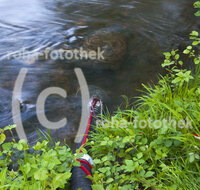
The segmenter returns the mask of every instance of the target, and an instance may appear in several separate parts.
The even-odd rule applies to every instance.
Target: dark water
[[[30,142],[34,142],[36,138],[36,134],[35,129],[40,126],[35,114],[35,105],[39,93],[47,87],[57,86],[66,90],[68,94],[67,100],[54,96],[50,97],[47,101],[46,106],[46,112],[49,119],[53,121],[57,121],[66,116],[68,119],[68,125],[62,129],[51,132],[54,136],[60,139],[67,138],[70,142],[76,133],[80,119],[81,109],[81,99],[76,95],[79,85],[73,69],[78,66],[82,69],[89,85],[93,85],[102,88],[111,100],[111,107],[114,108],[122,102],[120,95],[125,95],[132,97],[138,94],[137,89],[141,89],[141,82],[146,83],[152,80],[156,79],[156,75],[160,72],[160,65],[162,58],[162,52],[175,48],[180,48],[188,43],[188,34],[193,30],[199,30],[200,22],[193,15],[194,12],[191,0],[140,0],[136,1],[132,0],[91,0],[87,1],[79,0],[56,0],[52,1],[42,0],[0,0],[0,126],[2,127],[12,123],[11,108],[11,97],[15,81],[21,68],[28,68],[28,73],[23,86],[23,90],[21,102],[23,102],[22,115],[25,128]],[[12,59],[8,60],[7,53],[20,51],[24,48],[31,52],[42,52],[46,48],[56,49],[65,47],[70,48],[75,48],[79,47],[83,44],[85,39],[100,33],[113,34],[110,40],[116,41],[116,34],[119,40],[123,40],[125,44],[125,53],[116,68],[108,69],[109,61],[105,66],[99,67],[97,63],[90,63],[89,66],[84,62],[78,61],[56,60],[58,61],[47,60]]]

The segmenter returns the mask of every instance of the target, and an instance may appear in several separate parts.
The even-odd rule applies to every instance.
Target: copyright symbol
[[[41,125],[48,129],[58,129],[64,127],[67,123],[67,118],[63,118],[62,120],[56,122],[52,122],[48,120],[45,114],[45,102],[48,97],[53,94],[59,95],[63,98],[67,98],[67,93],[64,89],[57,87],[51,87],[44,89],[39,95],[37,99],[36,106],[36,111],[37,117]],[[27,139],[23,125],[21,117],[20,105],[20,101],[22,93],[22,89],[28,70],[27,68],[22,68],[19,73],[14,86],[12,98],[12,114],[13,120],[16,125],[16,131],[20,139],[23,139],[27,141]],[[75,68],[74,71],[78,80],[80,87],[81,94],[82,100],[82,111],[81,118],[78,131],[75,139],[74,142],[77,143],[81,142],[82,138],[82,133],[83,135],[87,127],[87,122],[90,112],[89,114],[89,109],[88,104],[90,100],[90,96],[88,87],[87,82],[81,69],[79,68]]]

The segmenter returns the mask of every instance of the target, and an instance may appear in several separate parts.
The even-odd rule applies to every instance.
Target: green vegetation
[[[69,183],[71,175],[71,171],[72,165],[78,166],[81,164],[75,159],[82,157],[83,153],[75,155],[76,157],[73,155],[71,149],[65,145],[61,147],[59,141],[55,145],[51,145],[50,140],[43,140],[42,142],[38,142],[35,146],[31,148],[27,143],[22,140],[18,142],[5,142],[6,137],[4,133],[5,131],[10,130],[12,134],[13,125],[0,130],[0,189],[5,190],[19,190],[17,189],[26,190],[34,190],[38,189],[53,190],[60,188],[65,188],[69,189]]]
[[[199,9],[200,9],[200,1],[196,1],[194,4],[194,8]],[[195,14],[195,16],[200,16],[200,10],[198,10]]]
[[[164,77],[160,76],[159,84],[152,87],[144,86],[147,92],[146,95],[141,96],[139,99],[137,112],[135,114],[140,118],[150,118],[154,120],[166,118],[167,119],[170,117],[177,121],[181,121],[187,118],[191,120],[193,126],[198,133],[199,131],[198,127],[200,122],[199,112],[200,108],[200,70],[200,56],[198,51],[198,47],[200,43],[200,39],[198,36],[198,32],[193,31],[190,35],[190,37],[193,41],[192,46],[188,46],[182,53],[188,55],[189,59],[191,59],[187,61],[194,64],[190,67],[194,69],[187,69],[183,68],[183,62],[180,58],[179,50],[172,50],[174,51],[164,53],[165,57],[164,63],[162,65],[163,69],[164,67],[168,73]]]
[[[135,104],[136,109],[129,107],[127,102],[127,109],[123,110],[119,108],[113,116],[102,116],[102,122],[100,122],[96,132],[92,134],[91,141],[87,143],[91,147],[90,154],[94,160],[94,164],[93,177],[90,177],[93,181],[92,189],[97,190],[113,190],[152,189],[181,190],[200,190],[200,138],[195,136],[200,136],[199,125],[200,127],[200,37],[198,32],[192,31],[190,35],[191,45],[186,47],[185,51],[174,50],[164,53],[165,59],[162,65],[166,72],[165,76],[159,76],[158,84],[151,86],[144,85],[144,91]],[[8,130],[12,133],[13,125],[0,130],[0,189],[5,190],[14,190],[21,189],[25,190],[46,189],[52,189],[64,188],[69,189],[72,165],[77,166],[81,165],[75,159],[82,157],[85,151],[82,147],[82,154],[73,155],[71,149],[66,145],[61,146],[59,142],[54,144],[47,134],[47,139],[39,142],[32,148],[25,142],[21,140],[18,142],[5,142],[6,138],[4,132]],[[200,2],[199,0],[193,4],[195,8],[200,9]],[[194,14],[200,17],[200,10]]]
[[[114,116],[103,116],[103,121],[97,129],[97,133],[92,135],[92,141],[89,143],[91,147],[90,152],[95,164],[93,180],[93,190],[107,190],[154,189],[179,190],[198,190],[200,186],[200,139],[195,136],[200,136],[199,128],[200,124],[200,40],[198,32],[194,31],[189,35],[192,42],[183,52],[176,50],[164,53],[165,59],[162,65],[167,74],[159,77],[158,85],[143,85],[145,90],[135,103],[136,109],[131,108],[123,110],[118,109]],[[194,3],[195,8],[200,8],[200,0]],[[199,9],[194,15],[200,16]]]
[[[193,31],[189,36],[193,41],[191,46],[187,47],[182,54],[177,50],[164,53],[165,57],[162,67],[166,69],[167,73],[165,76],[160,76],[158,84],[152,87],[144,85],[145,90],[144,95],[138,98],[136,105],[137,109],[118,110],[116,114],[112,117],[108,116],[103,118],[104,122],[97,129],[97,134],[93,134],[90,153],[94,159],[95,167],[93,180],[94,182],[93,189],[105,189],[109,190],[128,189],[161,189],[176,190],[185,189],[198,190],[200,185],[200,139],[197,139],[192,133],[199,134],[200,114],[200,57],[199,50],[200,40],[198,32]],[[184,67],[184,63],[181,59],[185,54],[188,58],[187,61],[194,63],[189,70]]]

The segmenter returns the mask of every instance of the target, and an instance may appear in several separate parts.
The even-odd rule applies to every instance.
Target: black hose
[[[87,175],[80,167],[73,167],[72,169],[71,184],[71,188],[69,189],[74,190],[78,190],[80,188],[82,190],[92,190],[91,186],[92,184],[91,180],[87,178],[86,179]],[[88,170],[91,175],[92,173],[92,172],[88,165],[83,163],[80,164],[82,165]],[[94,131],[94,129],[92,125],[90,127],[89,135],[88,133],[88,139],[91,133],[91,131]],[[76,149],[79,149],[82,144],[82,140],[81,142],[77,144]],[[95,118],[92,118],[92,120],[91,124],[93,124],[95,123]],[[88,152],[89,148],[88,146],[87,146],[84,147]],[[83,160],[85,159],[81,159],[79,160]]]
[[[92,190],[91,185],[92,185],[92,181],[86,177],[88,176],[87,172],[92,175],[92,173],[91,169],[87,164],[80,162],[81,164],[87,171],[86,173],[81,167],[74,167],[72,168],[71,185],[70,189],[73,190],[80,190],[78,189],[85,190]],[[96,104],[96,102],[94,108],[93,105],[91,111],[92,115],[92,119],[90,124],[89,133],[88,132],[87,138],[90,139],[91,137],[91,133],[94,133],[95,131],[96,122],[97,116],[98,115],[101,113],[102,109],[102,102],[99,100],[98,99],[99,104]],[[83,142],[84,137],[81,142],[77,144],[76,149],[79,149],[81,146]],[[90,165],[90,161],[84,160],[83,158],[78,160],[83,160],[86,162]],[[83,147],[88,151],[89,151],[90,147],[88,146]]]
[[[71,188],[69,189],[74,190],[78,190],[80,188],[82,190],[92,190],[91,185],[92,185],[92,181],[90,179],[86,178],[87,174],[79,167],[73,167],[72,169],[71,184]],[[86,164],[82,163],[80,164],[82,165],[91,173],[92,173],[91,169]]]

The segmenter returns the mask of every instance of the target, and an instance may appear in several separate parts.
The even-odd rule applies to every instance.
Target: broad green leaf
[[[165,142],[165,146],[169,148],[170,147],[171,147],[173,142],[171,141],[173,140],[168,140]]]
[[[12,147],[11,143],[4,143],[2,146],[3,150],[6,151],[10,151],[11,147]]]
[[[26,175],[30,172],[31,168],[31,167],[30,163],[28,163],[23,166],[23,167],[26,174]]]
[[[139,159],[143,157],[143,153],[141,152],[137,154],[137,158]]]
[[[195,16],[200,16],[200,11],[197,11],[195,14]]]
[[[48,175],[48,171],[45,169],[42,168],[40,169],[36,172],[34,173],[34,177],[36,180],[43,181],[47,179]]]
[[[110,183],[114,181],[114,179],[113,178],[109,178],[106,182],[106,183]]]
[[[190,35],[198,37],[199,33],[196,31],[192,31],[190,34]]]
[[[56,177],[53,178],[53,184],[55,189],[60,188],[64,188],[67,181],[68,180],[69,180],[71,176],[71,172],[65,172],[67,173],[60,174],[56,174]]]
[[[195,156],[194,153],[190,153],[189,156],[189,162],[191,163],[195,160]]]
[[[104,190],[104,189],[103,185],[99,184],[94,184],[96,185],[92,185],[92,189],[95,190]]]
[[[17,128],[16,127],[15,123],[14,125],[10,125],[4,128],[5,131],[15,129],[13,128]]]
[[[169,59],[171,56],[170,52],[166,52],[162,54],[165,55],[166,59]]]
[[[200,43],[200,41],[193,41],[192,45],[196,46],[197,45]]]
[[[4,143],[4,142],[6,138],[5,134],[3,133],[1,133],[0,136],[0,144]]]
[[[153,176],[155,172],[151,171],[149,171],[145,174],[145,177],[149,178],[147,177],[152,177]]]
[[[185,54],[189,54],[191,52],[187,49],[182,52]]]
[[[180,55],[178,54],[177,55],[176,53],[175,58],[177,61],[180,57]]]

